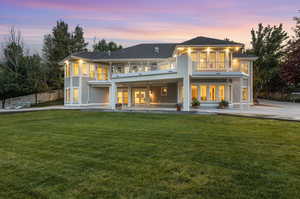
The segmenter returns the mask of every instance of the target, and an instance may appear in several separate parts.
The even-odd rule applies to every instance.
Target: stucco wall
[[[175,83],[173,84],[168,84],[165,86],[153,86],[149,88],[152,90],[152,98],[150,98],[152,103],[177,103],[177,84]],[[161,88],[163,87],[167,87],[168,89],[167,96],[161,96]]]

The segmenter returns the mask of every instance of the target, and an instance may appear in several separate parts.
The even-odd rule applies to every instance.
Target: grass
[[[80,199],[95,198],[145,199],[170,198],[207,198],[211,199],[234,198],[284,198],[288,199],[300,197],[300,123],[209,115],[180,115],[158,114],[86,112],[74,111],[44,111],[18,114],[0,115],[0,198],[7,198],[11,199],[20,198],[76,198]]]

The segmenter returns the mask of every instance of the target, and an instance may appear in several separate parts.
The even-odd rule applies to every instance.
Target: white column
[[[184,77],[183,82],[183,110],[185,111],[189,111],[190,109],[190,80],[189,76],[185,76],[187,77]]]
[[[116,106],[115,107],[116,101],[116,86],[115,82],[112,82],[112,83],[109,90],[110,101],[110,105],[113,110],[115,110]]]
[[[243,92],[243,79],[241,76],[240,81],[240,108],[242,111],[243,106],[242,108],[243,95],[242,90]]]
[[[207,101],[211,101],[210,94],[210,84],[207,84],[206,90],[207,100]]]
[[[132,105],[131,100],[132,96],[131,92],[131,88],[132,87],[128,86],[128,107],[131,107],[131,103]]]
[[[253,88],[254,90],[253,85],[253,74],[254,76],[253,67],[253,61],[251,61],[250,64],[249,75],[250,81],[250,85],[248,89],[249,89],[250,93],[249,98],[250,96],[250,103],[253,104],[253,103],[254,98],[253,100],[254,95],[253,97],[254,92],[253,94],[254,91]]]

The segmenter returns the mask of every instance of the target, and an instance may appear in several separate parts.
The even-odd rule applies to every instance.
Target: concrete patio
[[[223,109],[207,108],[193,109],[189,112],[180,112],[178,113],[193,114],[218,114],[239,116],[260,118],[273,119],[287,120],[296,121],[300,121],[300,103],[282,102],[266,100],[260,100],[260,105],[251,106],[247,109]],[[48,106],[50,107],[35,108],[13,109],[0,109],[0,113],[12,113],[27,112],[49,110],[73,110],[96,111],[113,111],[109,107],[105,106],[74,107],[54,106]],[[144,107],[137,107],[125,108],[114,111],[121,112],[145,112],[168,113],[177,113],[175,107]]]

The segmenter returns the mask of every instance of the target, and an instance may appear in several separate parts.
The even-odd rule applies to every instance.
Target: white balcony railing
[[[151,75],[167,73],[172,73],[176,72],[176,63],[174,62],[160,62],[162,63],[154,64],[144,64],[138,65],[134,64],[122,66],[114,66],[113,68],[113,72],[112,76],[113,78],[124,77],[138,76],[147,75]]]
[[[238,64],[234,64],[230,66],[230,64],[225,62],[215,62],[209,63],[211,62],[204,63],[196,62],[192,62],[193,66],[193,72],[242,72],[246,74],[249,74],[248,65]]]

